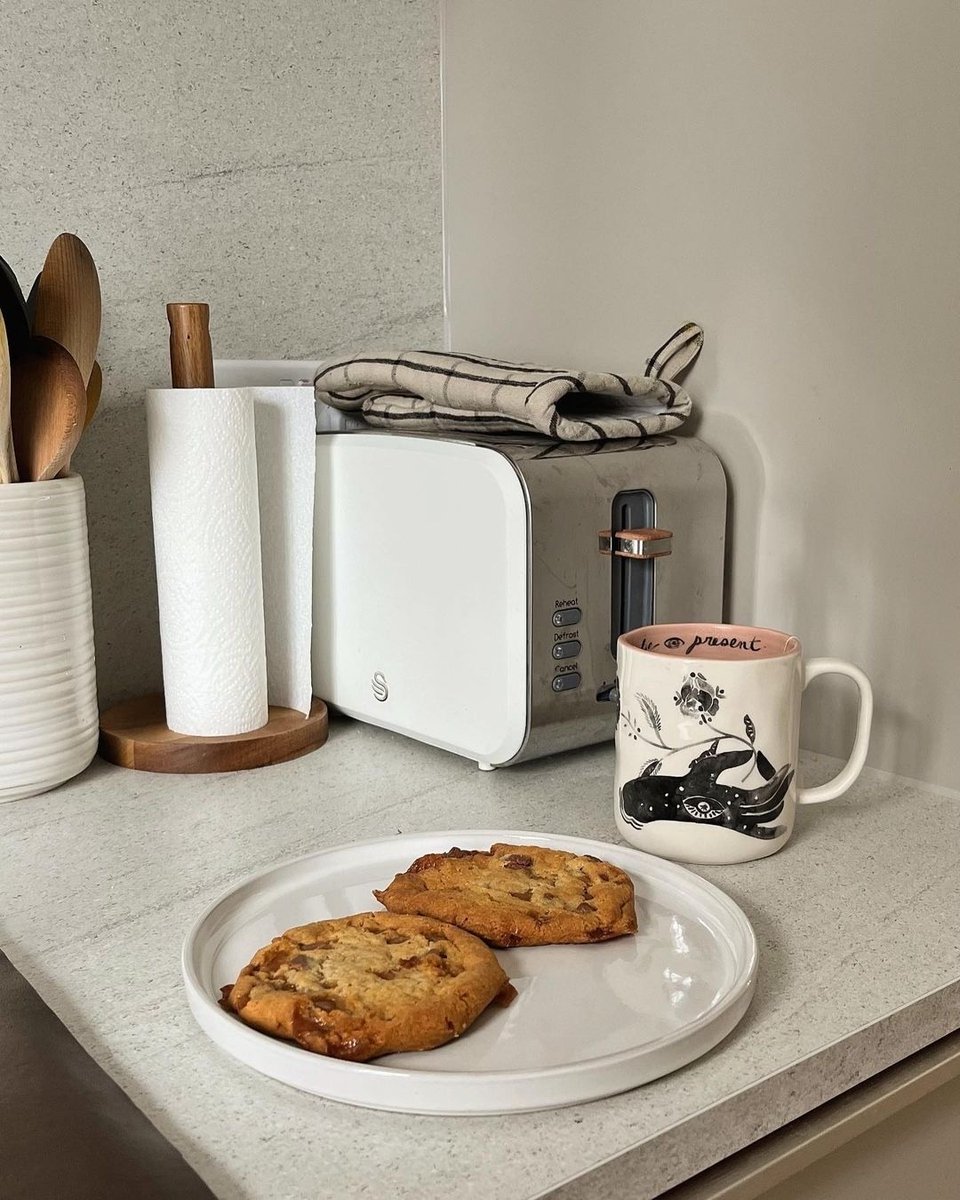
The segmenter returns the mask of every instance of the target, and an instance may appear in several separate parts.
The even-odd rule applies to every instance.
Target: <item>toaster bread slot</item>
[[[611,512],[611,528],[599,532],[599,552],[610,556],[611,600],[611,620],[610,653],[615,659],[617,639],[622,633],[654,621],[655,559],[671,553],[672,534],[656,527],[656,503],[653,495],[647,488],[619,492],[613,502]]]

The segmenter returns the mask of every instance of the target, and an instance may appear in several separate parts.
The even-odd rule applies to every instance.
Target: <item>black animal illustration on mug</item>
[[[659,756],[646,763],[638,776],[622,785],[619,806],[624,819],[637,828],[658,820],[683,821],[723,826],[759,839],[773,839],[787,832],[785,825],[770,826],[781,813],[795,771],[789,763],[776,770],[756,745],[757,731],[749,713],[742,716],[743,733],[718,727],[721,706],[728,702],[723,688],[713,685],[700,671],[692,671],[683,678],[673,699],[683,718],[695,721],[710,733],[699,744],[707,747],[689,763],[685,774],[678,776],[659,773],[666,760],[690,750],[690,744],[672,745],[665,740],[661,715],[653,699],[642,693],[636,693],[643,719],[639,721],[627,707],[619,713],[625,736],[653,747]],[[753,789],[718,781],[723,772],[747,766],[739,781],[742,785],[754,771],[764,782]],[[736,742],[740,748],[720,751],[720,744]]]
[[[759,787],[748,789],[719,783],[719,776],[727,770],[745,765],[752,757],[751,750],[741,749],[718,753],[706,752],[697,759],[683,776],[643,775],[627,782],[621,790],[621,810],[625,819],[638,828],[650,822],[660,820],[687,821],[730,828],[757,838],[772,839],[786,832],[786,827],[767,825],[780,815],[794,772],[789,764],[783,766]]]

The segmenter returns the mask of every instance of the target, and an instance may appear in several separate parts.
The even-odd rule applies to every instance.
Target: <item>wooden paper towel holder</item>
[[[214,773],[256,768],[288,761],[323,746],[328,736],[328,714],[325,702],[313,696],[309,714],[281,706],[269,706],[267,724],[247,733],[206,737],[176,733],[167,726],[164,696],[153,694],[122,702],[100,715],[99,754],[108,761],[135,770],[168,773]],[[191,302],[167,304],[166,309],[170,330],[171,379],[174,389],[214,387],[213,357],[209,331],[209,305]]]
[[[170,730],[166,723],[163,695],[156,694],[125,701],[101,715],[99,753],[107,761],[136,770],[165,773],[207,773],[237,771],[285,762],[317,749],[326,742],[328,734],[328,712],[324,702],[314,696],[309,715],[286,707],[270,706],[268,724],[248,733],[208,737],[180,734]]]

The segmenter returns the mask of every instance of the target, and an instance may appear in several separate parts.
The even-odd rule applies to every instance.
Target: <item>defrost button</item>
[[[581,650],[581,642],[575,639],[554,644],[552,651],[552,657],[557,660],[563,660],[577,657]]]

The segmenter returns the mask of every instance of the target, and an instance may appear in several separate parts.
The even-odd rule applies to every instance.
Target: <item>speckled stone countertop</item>
[[[960,800],[869,770],[842,800],[800,811],[794,839],[780,855],[743,866],[698,869],[740,904],[754,924],[760,947],[759,984],[752,1007],[730,1038],[696,1064],[632,1092],[577,1107],[501,1118],[414,1117],[356,1109],[307,1096],[248,1070],[219,1051],[194,1024],[180,981],[179,950],[186,930],[201,910],[234,881],[289,857],[327,846],[394,833],[460,828],[529,828],[614,840],[611,792],[612,746],[598,747],[487,774],[462,759],[369,727],[335,722],[328,745],[312,756],[261,771],[221,776],[159,776],[95,764],[82,777],[47,795],[0,806],[0,945],[91,1054],[119,1082],[219,1195],[226,1198],[531,1198],[554,1193],[563,1200],[652,1197],[960,1027]],[[836,764],[806,756],[805,783],[828,777]]]

